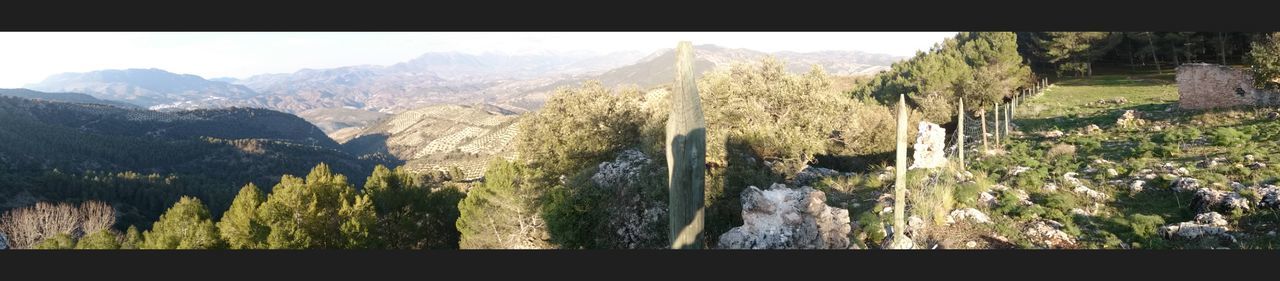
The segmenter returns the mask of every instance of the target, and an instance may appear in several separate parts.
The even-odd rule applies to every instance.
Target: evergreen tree
[[[1264,40],[1254,41],[1248,57],[1249,64],[1255,76],[1255,83],[1259,86],[1267,88],[1275,88],[1276,81],[1280,79],[1280,32],[1269,34]]]
[[[74,249],[76,244],[75,238],[71,234],[65,233],[59,233],[36,244],[32,247],[33,249],[50,250],[59,250]]]
[[[230,209],[224,213],[217,225],[221,238],[226,241],[231,249],[258,249],[265,248],[267,235],[270,230],[256,217],[257,209],[265,200],[265,196],[252,182],[242,188],[232,202]]]
[[[307,175],[305,180],[289,175],[284,175],[257,211],[258,219],[270,229],[267,239],[267,248],[276,249],[308,249],[312,248],[333,249],[354,247],[351,240],[368,234],[360,232],[366,229],[368,216],[364,210],[370,208],[372,204],[368,198],[357,199],[357,192],[347,181],[346,177],[340,174],[333,174],[326,164],[320,163]]]
[[[143,243],[143,238],[141,232],[134,226],[130,226],[124,235],[121,240],[120,249],[138,249]]]
[[[115,250],[114,249],[121,249],[121,238],[113,230],[109,229],[103,229],[85,236],[81,238],[76,242],[75,249]]]
[[[432,229],[426,225],[430,217],[428,212],[430,189],[424,186],[420,186],[418,181],[401,167],[392,170],[378,164],[364,186],[364,192],[371,198],[378,217],[377,225],[374,229],[374,236],[386,247],[396,249],[415,249],[426,247],[426,242],[430,237]]]
[[[1103,56],[1119,43],[1121,38],[1118,33],[1106,32],[1048,32],[1048,38],[1038,42],[1040,47],[1045,50],[1050,62],[1058,66],[1059,73],[1066,71],[1075,72],[1082,76],[1092,76],[1092,63]]]
[[[457,228],[461,234],[460,247],[464,249],[519,249],[544,248],[548,246],[544,241],[545,226],[538,213],[537,199],[540,195],[527,181],[528,176],[519,164],[498,160],[489,166],[483,184],[470,190],[465,198],[458,205],[460,216],[456,223]]]
[[[210,218],[210,212],[198,198],[184,196],[160,217],[159,221],[154,224],[152,229],[143,233],[144,242],[141,248],[146,249],[210,249],[219,248],[222,244],[216,227]]]

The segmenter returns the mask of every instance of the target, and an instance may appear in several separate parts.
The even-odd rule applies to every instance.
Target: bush
[[[1214,145],[1229,147],[1243,145],[1253,138],[1248,135],[1233,128],[1227,127],[1223,128],[1219,128],[1213,131],[1210,135],[1210,139]]]

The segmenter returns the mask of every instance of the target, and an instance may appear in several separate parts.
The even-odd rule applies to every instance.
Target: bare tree
[[[11,210],[0,216],[0,231],[8,238],[10,248],[19,249],[27,249],[44,240],[59,234],[68,234],[78,238],[86,233],[110,227],[115,221],[114,209],[108,204],[95,201],[90,201],[78,206],[68,203],[59,203],[39,202],[32,206]]]
[[[79,207],[79,212],[81,216],[81,234],[85,235],[97,232],[103,229],[109,228],[116,222],[116,215],[113,207],[106,203],[98,201],[89,201],[82,203]]]

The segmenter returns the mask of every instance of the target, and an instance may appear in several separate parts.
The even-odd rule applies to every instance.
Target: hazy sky
[[[177,73],[200,75],[206,78],[229,77],[242,78],[263,73],[290,73],[303,68],[327,68],[355,65],[388,65],[409,60],[427,52],[452,51],[476,54],[488,52],[523,53],[546,51],[589,51],[601,53],[632,50],[648,53],[663,48],[672,48],[679,40],[688,40],[696,44],[709,44],[771,52],[790,51],[854,50],[910,57],[918,50],[925,50],[956,32],[238,32],[165,32],[143,33],[115,32],[0,32],[0,88],[14,88],[41,81],[49,75],[65,72],[84,72],[103,69],[158,68]]]

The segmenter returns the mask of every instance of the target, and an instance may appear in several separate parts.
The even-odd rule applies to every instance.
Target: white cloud
[[[696,44],[713,44],[735,48],[746,48],[764,51],[788,51],[855,50],[910,57],[917,50],[925,50],[955,32],[302,32],[294,33],[272,32],[172,32],[150,33],[96,32],[0,32],[0,79],[0,87],[11,88],[38,82],[50,75],[65,72],[82,72],[102,69],[155,68],[207,77],[244,77],[266,73],[287,73],[303,68],[325,68],[363,64],[387,65],[408,60],[427,52],[439,51],[523,53],[545,51],[593,51],[599,53],[626,50],[646,52],[673,47],[678,40],[689,40]]]

